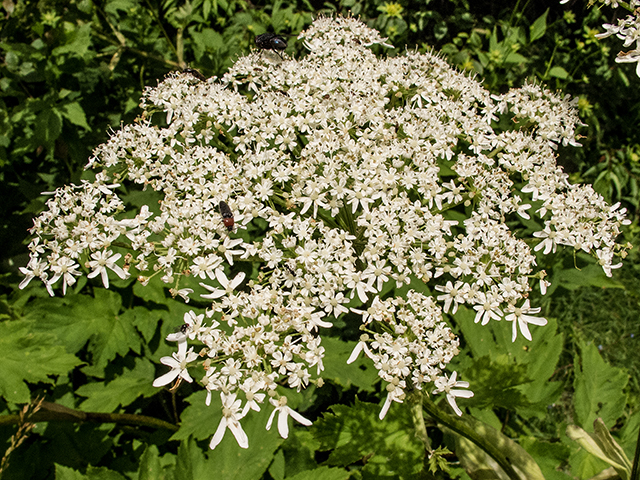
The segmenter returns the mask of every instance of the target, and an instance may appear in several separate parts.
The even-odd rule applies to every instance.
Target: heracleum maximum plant
[[[476,310],[475,322],[511,321],[514,340],[519,332],[531,341],[530,325],[546,325],[528,298],[533,287],[546,288],[545,272],[536,266],[534,251],[550,254],[562,245],[593,254],[609,276],[628,247],[616,244],[625,211],[607,204],[589,185],[571,185],[556,163],[557,146],[578,146],[576,128],[580,123],[571,102],[533,84],[501,95],[491,95],[475,80],[452,69],[436,55],[407,52],[395,58],[377,58],[369,48],[385,41],[375,32],[353,18],[319,18],[300,38],[310,52],[301,59],[281,59],[267,51],[240,58],[224,78],[202,81],[190,74],[174,74],[144,94],[144,117],[113,134],[109,142],[97,148],[87,167],[95,171],[95,181],[57,189],[34,224],[30,260],[22,286],[38,276],[52,293],[60,284],[63,294],[84,270],[108,287],[110,272],[124,279],[134,274],[143,284],[156,274],[186,301],[197,296],[212,301],[207,309],[186,314],[182,327],[166,339],[177,343],[177,352],[160,360],[171,369],[155,380],[156,387],[191,379],[189,365],[203,364],[202,387],[222,397],[221,423],[211,426],[213,449],[229,427],[242,448],[249,444],[240,422],[251,411],[270,404],[281,436],[288,437],[288,416],[307,426],[311,422],[287,406],[283,388],[301,390],[312,382],[322,387],[323,338],[337,320],[356,323],[362,333],[350,359],[365,354],[376,367],[387,393],[380,417],[415,389],[429,395],[443,393],[456,414],[462,413],[455,399],[473,397],[467,383],[445,368],[458,351],[459,341],[442,317],[465,305]],[[118,194],[136,184],[159,193],[160,203],[135,209],[124,204]],[[201,292],[180,286],[185,275],[201,279]],[[528,219],[528,230],[519,227],[518,218]]]

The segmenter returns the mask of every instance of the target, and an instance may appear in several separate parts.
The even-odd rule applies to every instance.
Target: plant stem
[[[408,401],[411,406],[411,413],[416,435],[424,444],[427,455],[429,456],[433,453],[427,433],[423,415],[423,409],[422,405],[423,401],[422,396],[423,398],[422,392],[418,391],[414,391],[409,396]]]
[[[436,406],[434,402],[427,395],[423,395],[423,406],[426,412],[440,423],[472,442],[484,451],[498,463],[508,477],[513,480],[522,480],[512,466],[510,461],[505,457],[497,445],[488,442],[480,435],[467,423],[445,412]]]
[[[68,408],[61,405],[49,402],[43,402],[40,410],[29,416],[29,422],[33,423],[55,421],[80,422],[115,423],[126,425],[154,427],[155,428],[162,428],[174,431],[178,431],[178,426],[156,418],[142,415],[90,412],[84,412]],[[0,426],[20,423],[20,415],[4,415],[0,417]]]
[[[632,469],[630,477],[630,480],[640,480],[640,469],[639,465],[640,461],[640,429],[638,433],[638,438],[637,442],[634,456]]]

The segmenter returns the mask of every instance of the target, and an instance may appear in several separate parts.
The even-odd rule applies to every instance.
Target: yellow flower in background
[[[403,7],[397,3],[386,3],[382,6],[378,7],[378,10],[390,17],[402,18]]]

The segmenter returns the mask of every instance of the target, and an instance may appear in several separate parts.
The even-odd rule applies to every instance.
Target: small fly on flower
[[[198,70],[190,68],[185,68],[184,67],[183,72],[184,73],[190,74],[196,78],[201,81],[206,81],[206,77],[201,73]]]
[[[277,35],[270,33],[263,33],[265,34],[258,35],[255,40],[257,46],[262,50],[272,50],[279,55],[282,60],[283,58],[277,50],[285,50],[287,47],[287,43],[285,39]]]
[[[219,209],[221,214],[223,218],[223,222],[227,230],[232,231],[234,227],[234,220],[233,213],[231,209],[227,203],[221,200],[219,204]]]

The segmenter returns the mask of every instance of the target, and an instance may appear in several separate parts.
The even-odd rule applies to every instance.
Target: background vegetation
[[[635,224],[628,231],[629,241],[637,245],[640,159],[640,82],[631,65],[613,63],[620,44],[613,38],[595,40],[601,24],[612,21],[612,11],[587,8],[584,3],[462,1],[320,1],[178,0],[33,1],[4,0],[0,13],[0,176],[4,206],[0,211],[2,273],[0,288],[0,443],[6,451],[2,464],[2,479],[171,478],[253,478],[462,478],[483,473],[482,453],[434,422],[427,425],[435,447],[449,447],[451,468],[429,475],[407,413],[393,408],[384,423],[377,420],[380,387],[367,363],[326,370],[326,387],[310,390],[292,406],[316,422],[310,429],[295,428],[287,442],[264,430],[265,417],[244,426],[250,438],[254,428],[263,440],[244,452],[228,437],[213,453],[206,450],[207,441],[218,422],[219,409],[204,407],[203,394],[184,384],[176,393],[152,388],[160,357],[172,352],[162,339],[181,324],[186,305],[171,299],[160,283],[145,289],[134,283],[117,281],[109,292],[83,279],[67,297],[50,298],[43,287],[34,284],[20,292],[18,268],[26,263],[26,231],[46,198],[40,193],[80,179],[92,149],[107,139],[109,131],[139,115],[138,103],[143,87],[159,82],[168,72],[190,66],[208,76],[221,75],[237,57],[252,50],[255,35],[269,31],[289,38],[288,54],[301,55],[304,48],[293,39],[318,13],[359,15],[398,46],[390,55],[410,49],[441,51],[451,63],[479,76],[491,91],[502,92],[531,80],[579,97],[584,148],[560,150],[558,159],[575,182],[590,182],[611,202],[623,202]],[[550,325],[534,331],[534,342],[510,341],[510,329],[469,326],[464,308],[452,321],[466,342],[457,366],[476,394],[470,414],[520,443],[538,463],[547,479],[589,478],[609,465],[579,449],[564,433],[571,423],[591,431],[594,420],[600,416],[630,458],[633,454],[640,424],[639,348],[640,264],[634,253],[610,280],[594,265],[576,271],[574,258],[559,255],[546,262],[555,273],[549,295],[538,300]],[[331,357],[346,357],[354,345],[336,340],[327,344],[327,366],[335,364]],[[28,407],[36,426],[18,419],[22,407],[37,397],[46,402]]]

